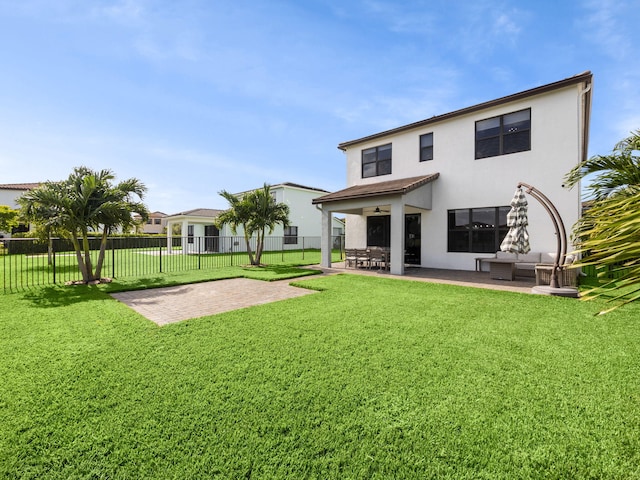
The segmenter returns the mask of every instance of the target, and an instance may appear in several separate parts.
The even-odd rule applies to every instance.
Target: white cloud
[[[379,0],[364,0],[364,6],[368,13],[387,23],[389,30],[398,33],[418,34],[422,35],[432,33],[436,26],[437,16],[433,9],[425,9],[423,4],[412,2],[394,2]]]
[[[638,10],[638,6],[636,5],[629,8],[625,2],[617,0],[590,0],[585,3],[585,8],[590,12],[585,18],[586,27],[585,35],[594,46],[616,60],[621,60],[635,53],[635,47],[630,39],[630,35],[624,29],[622,20],[627,13],[630,15],[637,14]],[[634,24],[634,29],[638,26]]]
[[[141,1],[135,0],[121,0],[107,6],[99,6],[94,8],[93,13],[98,16],[106,16],[117,22],[128,25],[137,24],[142,20],[145,12],[145,9]]]

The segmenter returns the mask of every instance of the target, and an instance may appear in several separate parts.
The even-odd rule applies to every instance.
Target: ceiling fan
[[[390,210],[382,209],[380,207],[376,207],[374,210],[374,214],[376,215],[380,215],[382,213],[390,213]]]

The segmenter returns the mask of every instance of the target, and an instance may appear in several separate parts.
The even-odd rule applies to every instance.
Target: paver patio
[[[142,315],[160,326],[184,320],[217,314],[246,307],[268,303],[314,293],[317,291],[290,286],[290,280],[270,282],[243,278],[238,278],[193,284],[116,293],[111,296],[124,303]]]

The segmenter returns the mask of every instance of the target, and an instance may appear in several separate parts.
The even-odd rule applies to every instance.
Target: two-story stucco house
[[[269,186],[270,190],[276,202],[288,205],[290,226],[285,228],[280,225],[276,226],[270,237],[281,239],[283,249],[318,248],[322,227],[320,209],[312,204],[313,199],[329,192],[321,189],[305,186],[289,182]],[[214,225],[216,219],[222,210],[200,208],[174,214],[166,217],[168,243],[171,247],[172,226],[176,224],[181,225],[182,236],[187,237],[189,243],[188,248],[181,250],[185,253],[191,252],[198,244],[192,239],[203,236],[207,252],[225,252],[230,250],[241,251],[244,247],[244,243],[232,238],[233,235],[226,224],[221,230]],[[332,218],[329,234],[335,244],[335,238],[344,235],[344,221],[338,218]],[[240,197],[250,191],[234,194]],[[238,230],[237,235],[242,236],[242,230]]]
[[[580,188],[563,189],[563,176],[587,155],[591,97],[592,73],[586,72],[569,78],[340,144],[338,148],[345,152],[347,167],[347,188],[312,200],[323,210],[322,265],[330,266],[330,226],[333,214],[346,214],[346,246],[353,248],[372,246],[390,247],[390,273],[403,275],[406,264],[435,268],[474,270],[477,257],[494,255],[507,232],[506,217],[511,199],[519,182],[530,184],[543,193],[553,202],[568,228],[581,216]],[[555,252],[557,245],[554,226],[543,206],[529,197],[529,232],[532,251]]]

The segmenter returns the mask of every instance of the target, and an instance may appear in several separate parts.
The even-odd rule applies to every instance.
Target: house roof
[[[211,217],[216,217],[224,211],[217,209],[201,208],[189,210],[180,212],[170,215],[171,217],[182,216],[188,216]]]
[[[273,187],[284,186],[288,186],[290,187],[316,191],[330,193],[326,190],[302,185],[290,182],[286,182],[276,185],[271,186]]]
[[[313,199],[311,204],[317,204],[356,199],[385,195],[404,194],[433,181],[439,177],[439,173],[434,173],[424,176],[420,176],[361,185],[357,185]]]
[[[592,74],[589,70],[565,79],[492,100],[444,114],[435,116],[430,118],[353,140],[344,142],[339,144],[338,148],[344,151],[349,147],[372,140],[413,129],[456,117],[519,100],[566,87],[572,85],[584,82],[590,84],[592,80]],[[588,128],[587,124],[584,128]]]
[[[0,184],[0,189],[13,190],[31,190],[36,188],[40,186],[42,184],[40,183],[17,183],[15,184]]]
[[[272,190],[279,187],[289,187],[319,192],[324,193],[330,193],[326,190],[307,186],[295,183],[289,182],[285,182],[277,184],[269,185]],[[248,191],[239,192],[235,195],[240,195],[260,189],[260,187],[256,189],[246,190]]]

